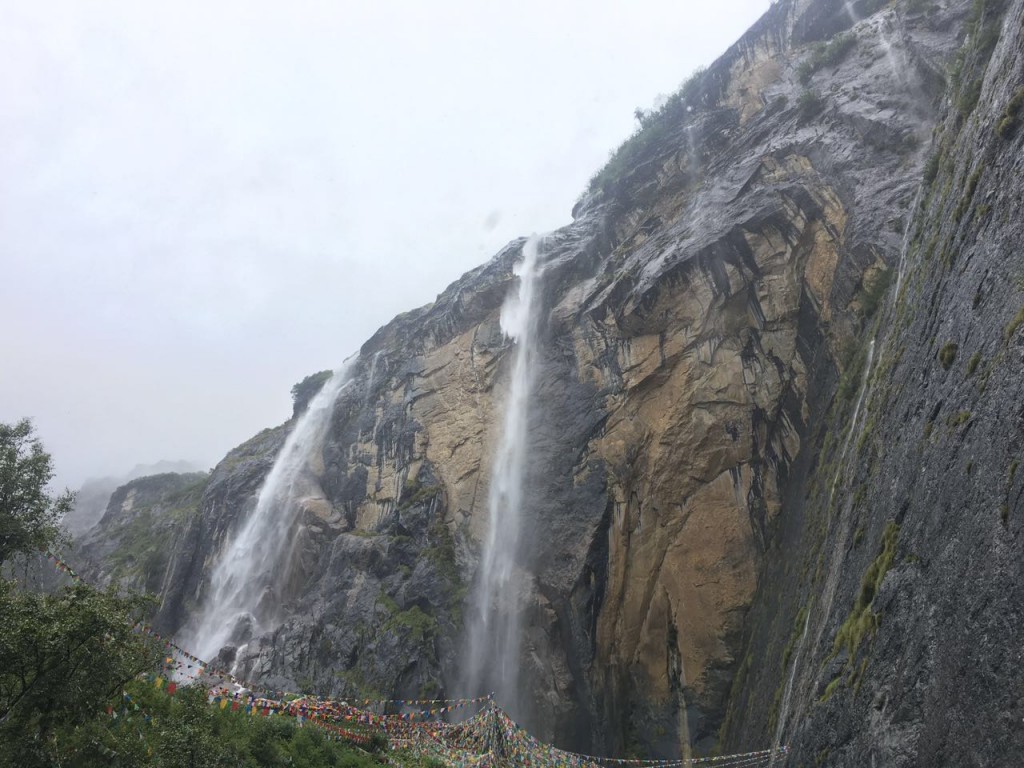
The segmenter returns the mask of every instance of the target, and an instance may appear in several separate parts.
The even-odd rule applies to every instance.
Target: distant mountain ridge
[[[172,473],[189,473],[201,471],[205,468],[194,462],[182,460],[174,461],[162,460],[152,464],[139,464],[123,475],[87,479],[76,492],[75,505],[69,514],[64,518],[63,525],[74,537],[80,537],[94,527],[104,514],[111,496],[116,489],[132,480],[149,475]]]

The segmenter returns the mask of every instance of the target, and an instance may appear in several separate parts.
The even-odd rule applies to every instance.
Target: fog
[[[649,107],[723,52],[769,6],[768,0],[724,0],[711,4],[680,2],[379,2],[177,2],[0,0],[0,422],[30,416],[56,462],[59,483],[75,487],[88,477],[122,473],[139,463],[184,459],[211,466],[230,448],[290,415],[290,386],[311,372],[337,366],[394,314],[431,301],[445,286],[514,237],[563,225],[586,182],[634,127],[634,107]]]

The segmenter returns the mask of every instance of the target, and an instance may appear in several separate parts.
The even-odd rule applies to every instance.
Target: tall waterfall
[[[471,600],[464,686],[469,695],[494,691],[499,702],[514,714],[519,707],[519,675],[521,600],[521,574],[517,568],[523,513],[523,492],[528,444],[528,419],[536,362],[536,305],[539,237],[533,236],[524,244],[521,261],[513,270],[519,278],[518,292],[507,297],[499,319],[504,334],[515,341],[511,374],[504,410],[503,426],[494,459],[489,488],[489,527]]]
[[[255,507],[225,547],[212,575],[204,606],[191,632],[191,644],[200,658],[211,659],[227,644],[238,646],[251,638],[275,628],[281,617],[282,585],[287,583],[294,546],[299,511],[303,498],[317,492],[317,486],[310,487],[306,479],[310,463],[319,452],[338,396],[348,383],[354,356],[337,370],[312,399],[293,427],[260,489]]]

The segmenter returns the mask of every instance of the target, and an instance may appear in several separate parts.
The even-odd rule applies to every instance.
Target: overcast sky
[[[768,0],[719,0],[715,3],[587,0],[363,1],[178,0],[162,3],[133,0],[0,0],[0,422],[32,417],[65,485],[162,459],[191,459],[210,466],[232,447],[290,415],[290,386],[312,371],[335,367],[396,313],[430,302],[450,281],[487,259],[511,238],[563,225],[589,177],[634,127],[633,111],[674,90],[690,72],[718,57],[769,5]]]

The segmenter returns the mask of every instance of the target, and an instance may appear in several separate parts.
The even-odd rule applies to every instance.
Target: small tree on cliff
[[[291,393],[293,401],[293,417],[298,416],[332,376],[332,371],[324,370],[308,376],[291,388]]]

